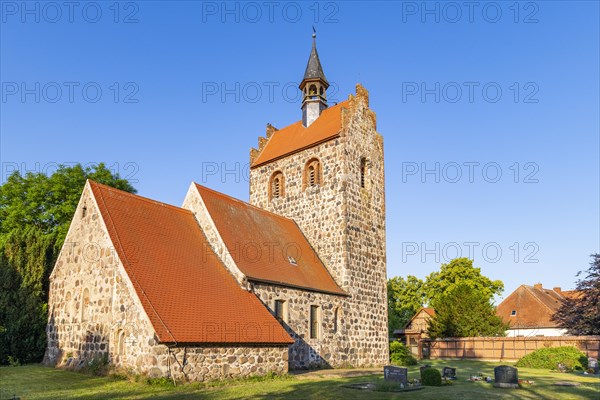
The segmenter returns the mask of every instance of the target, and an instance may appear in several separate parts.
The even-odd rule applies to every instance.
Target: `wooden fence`
[[[589,357],[600,358],[600,336],[558,336],[556,337],[487,337],[432,339],[420,339],[419,344],[419,356],[423,358],[438,359],[475,359],[495,361],[515,361],[526,355],[540,348],[566,346],[575,346]]]

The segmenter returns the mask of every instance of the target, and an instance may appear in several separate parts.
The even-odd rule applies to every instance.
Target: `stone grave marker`
[[[510,366],[503,365],[494,368],[494,387],[505,388],[518,388],[518,369]]]
[[[406,368],[391,366],[384,366],[384,380],[389,381],[393,381],[398,382],[406,386],[408,382],[408,369]]]
[[[592,373],[596,374],[599,374],[600,372],[600,366],[598,362],[598,359],[590,357],[589,359],[588,357],[588,369],[595,371]]]
[[[455,379],[456,377],[456,368],[449,367],[445,367],[443,368],[442,377],[444,378],[451,379]]]
[[[424,365],[420,367],[420,376],[422,381],[423,376],[423,372],[427,369],[431,368],[431,366],[429,365]]]

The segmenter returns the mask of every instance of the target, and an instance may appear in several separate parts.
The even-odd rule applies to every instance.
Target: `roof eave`
[[[257,278],[249,276],[247,276],[249,281],[259,283],[291,288],[301,290],[332,295],[344,297],[351,297],[351,295],[343,291],[339,292],[330,291],[321,289],[301,286],[278,281],[269,280],[261,278]]]

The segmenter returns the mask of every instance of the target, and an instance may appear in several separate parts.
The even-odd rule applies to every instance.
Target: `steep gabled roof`
[[[252,163],[252,168],[262,165],[293,153],[309,148],[338,137],[342,128],[342,108],[348,108],[348,101],[344,101],[323,111],[323,112],[309,127],[304,127],[301,120],[274,132],[260,153]]]
[[[521,285],[498,305],[496,312],[504,321],[510,323],[511,328],[547,328],[558,327],[558,324],[551,318],[560,307],[567,296],[571,296],[571,292],[558,292],[554,290],[544,288],[539,285],[531,286],[525,285]],[[511,316],[512,310],[516,311],[516,315]]]
[[[190,211],[148,199],[93,182],[88,181],[111,240],[160,341],[164,343],[250,343],[289,344],[294,342],[255,295],[241,289],[234,279],[212,251],[194,217]]]
[[[249,280],[268,283],[320,292],[342,295],[346,294],[336,283],[296,223],[292,220],[275,214],[197,184],[195,185],[220,235],[237,266]],[[288,257],[293,257],[292,263]]]

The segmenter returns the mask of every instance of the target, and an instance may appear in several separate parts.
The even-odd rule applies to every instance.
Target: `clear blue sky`
[[[378,115],[378,130],[385,137],[387,212],[388,275],[426,276],[448,258],[473,251],[476,265],[488,276],[505,281],[507,294],[522,283],[573,288],[576,271],[587,268],[590,253],[599,251],[599,13],[598,2],[480,2],[471,7],[463,2],[326,2],[233,2],[151,1],[129,2],[80,2],[70,8],[62,2],[1,2],[1,145],[2,181],[12,169],[52,171],[54,164],[104,162],[134,181],[140,195],[180,205],[191,180],[247,201],[248,197],[247,166],[249,152],[269,122],[280,128],[301,118],[294,85],[301,79],[310,52],[312,25],[318,30],[318,49],[327,77],[338,92],[329,97],[341,102],[360,81],[371,93],[371,105]],[[234,171],[221,176],[222,169]]]

